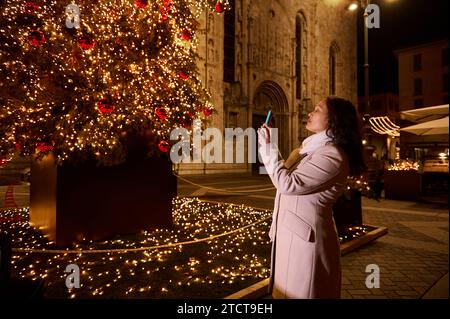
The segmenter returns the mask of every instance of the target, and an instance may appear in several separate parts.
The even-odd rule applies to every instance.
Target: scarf
[[[299,152],[303,156],[305,156],[313,152],[319,148],[326,145],[327,144],[332,142],[332,138],[331,138],[326,134],[327,130],[324,130],[320,132],[312,135],[305,139],[303,142]]]

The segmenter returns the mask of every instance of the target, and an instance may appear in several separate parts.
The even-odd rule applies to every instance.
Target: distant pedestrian
[[[384,186],[383,177],[384,173],[384,169],[379,167],[378,167],[375,174],[375,180],[373,185],[373,189],[374,199],[378,201],[380,201],[382,193]]]

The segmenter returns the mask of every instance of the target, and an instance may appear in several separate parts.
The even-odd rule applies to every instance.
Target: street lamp
[[[366,9],[370,4],[370,0],[360,0],[358,1],[354,1],[348,6],[348,10],[355,11],[360,5],[364,10],[364,49],[364,68],[365,86],[364,90],[366,110],[370,110],[369,87],[369,67],[368,44],[368,21],[369,14]]]
[[[353,11],[354,11],[358,8],[358,4],[357,2],[353,2],[349,5],[348,10]]]
[[[359,0],[357,1],[353,1],[349,4],[348,9],[350,11],[355,11],[361,6],[364,12],[364,19],[363,23],[364,33],[364,79],[365,77],[364,85],[364,99],[367,113],[370,111],[369,84],[369,67],[368,44],[368,20],[369,14],[366,9],[370,4],[370,0]],[[365,143],[363,145],[365,152],[372,152],[374,148],[372,144],[371,131],[370,126],[364,115],[363,120],[363,134]],[[369,162],[372,157],[373,156],[369,156]]]
[[[372,7],[372,12],[376,7],[376,6],[371,6],[371,0],[359,0],[357,1],[353,1],[348,5],[348,10],[353,11],[357,10],[359,6],[363,9],[364,15],[363,13],[364,19],[363,21],[364,25],[364,68],[364,98],[367,112],[370,112],[370,101],[369,78],[369,60],[368,29],[374,26],[374,25],[370,25],[369,21],[371,13],[369,13]],[[378,27],[375,22],[375,28],[379,28],[379,10],[378,12]],[[394,2],[398,0],[384,0],[387,2]],[[371,134],[367,131],[369,139],[369,145],[370,143],[370,136]],[[389,141],[386,143],[389,145]]]

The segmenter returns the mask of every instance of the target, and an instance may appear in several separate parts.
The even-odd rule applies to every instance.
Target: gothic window
[[[224,20],[224,81],[232,84],[235,80],[235,23],[236,19],[235,12],[235,0],[228,0],[232,9],[225,11]]]
[[[329,95],[337,95],[337,84],[338,74],[339,56],[340,50],[338,45],[334,42],[332,42],[332,43],[329,50]]]
[[[301,91],[302,87],[302,62],[301,64],[302,58],[302,34],[303,30],[302,25],[302,18],[300,14],[298,14],[296,18],[296,38],[295,65],[296,87],[296,96],[297,100],[302,98],[301,94],[303,93]]]

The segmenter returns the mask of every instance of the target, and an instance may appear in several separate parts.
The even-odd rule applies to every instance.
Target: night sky
[[[448,20],[449,0],[374,0],[371,2],[380,6],[380,29],[369,29],[370,94],[389,92],[398,93],[398,80],[397,61],[393,51],[397,49],[442,39],[448,38]],[[364,97],[364,72],[363,68],[364,58],[364,43],[362,11],[359,11],[358,32],[358,40],[359,44],[358,53],[358,88],[360,97]]]

